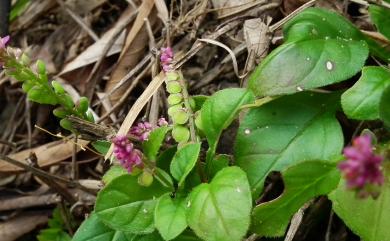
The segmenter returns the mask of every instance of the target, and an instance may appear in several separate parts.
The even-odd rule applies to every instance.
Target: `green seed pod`
[[[87,116],[87,120],[94,123],[95,122],[94,117],[92,113],[88,111],[86,115]]]
[[[142,174],[138,176],[138,183],[142,186],[148,187],[149,186],[153,183],[153,179],[154,179],[152,174],[149,172],[145,170],[141,173]]]
[[[60,126],[65,129],[71,131],[73,131],[72,124],[69,120],[65,119],[62,119],[60,122]]]
[[[55,109],[54,108],[53,113],[54,115],[59,118],[64,118],[70,114],[64,109],[65,108],[59,107]]]
[[[172,137],[179,143],[183,143],[188,141],[190,136],[190,133],[187,127],[179,125],[177,125],[173,127],[172,133]]]
[[[171,94],[180,93],[182,89],[182,88],[179,82],[177,81],[171,81],[166,84],[166,86],[167,92]]]
[[[171,81],[178,80],[179,78],[179,76],[177,72],[168,72],[167,74],[166,72],[167,81]]]
[[[24,52],[20,58],[20,63],[21,63],[26,66],[30,65],[31,61],[29,57],[30,56],[27,56]]]
[[[204,129],[201,117],[201,112],[199,111],[195,114],[196,116],[194,121],[197,128],[201,130],[205,130]]]
[[[39,74],[44,75],[46,74],[46,67],[44,62],[40,60],[37,60],[36,64],[37,66],[37,70]]]
[[[170,106],[175,105],[181,103],[183,99],[182,94],[178,93],[179,94],[172,94],[168,96],[168,103]]]
[[[51,84],[57,94],[64,94],[65,92],[65,91],[61,84],[56,81],[52,81]]]
[[[69,94],[65,93],[66,94],[61,95],[61,98],[63,103],[66,108],[71,109],[74,107],[74,103],[73,100]]]
[[[79,99],[78,108],[77,106],[77,111],[80,113],[85,113],[88,109],[89,105],[89,101],[87,97],[82,97]]]
[[[168,114],[169,116],[173,116],[174,113],[183,108],[183,105],[181,104],[176,104],[178,105],[174,105],[168,108]]]
[[[173,114],[171,117],[172,117],[172,120],[174,124],[183,124],[187,123],[187,122],[189,118],[189,115],[184,109],[180,109],[178,110],[174,113]]]

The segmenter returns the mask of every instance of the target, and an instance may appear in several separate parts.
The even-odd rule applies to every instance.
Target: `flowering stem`
[[[189,119],[190,137],[192,142],[196,142],[197,141],[195,128],[194,119],[194,114],[190,105],[189,100],[189,96],[185,81],[184,82],[184,78],[181,72],[179,72],[180,76],[179,81],[182,87],[182,93],[184,102],[184,106],[185,106],[189,115]]]

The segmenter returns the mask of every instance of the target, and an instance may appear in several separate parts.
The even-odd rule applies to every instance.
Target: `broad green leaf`
[[[98,140],[99,141],[96,141],[92,142],[92,146],[101,154],[105,156],[108,151],[111,145],[111,142]]]
[[[213,177],[222,169],[229,166],[229,162],[230,162],[232,157],[228,155],[222,154],[220,155],[216,155],[212,162],[207,166],[207,168],[206,172],[208,177],[211,178]]]
[[[367,44],[363,41],[349,41],[334,39],[315,39],[313,40],[306,40],[284,44],[279,47],[266,57],[249,78],[249,88],[254,92],[256,96],[268,96],[293,93],[308,89],[311,89],[328,85],[348,79],[357,73],[363,66],[368,55],[368,51]]]
[[[286,23],[283,27],[284,38],[286,42],[293,42],[312,39],[326,39],[324,38],[333,39],[358,40],[364,39],[364,35],[349,21],[342,16],[335,12],[320,8],[316,8],[308,8],[303,11]]]
[[[151,233],[154,229],[154,209],[156,202],[156,198],[172,190],[169,189],[161,185],[159,181],[154,181],[151,186],[148,187],[140,186],[137,181],[137,177],[129,175],[122,175],[111,181],[104,189],[99,192],[96,202],[95,211],[100,219],[107,225],[117,230],[126,232],[139,233]]]
[[[221,134],[223,130],[227,128],[232,122],[236,116],[239,111],[239,109],[242,105],[250,103],[254,101],[254,97],[252,93],[246,89],[233,88],[221,90],[212,95],[208,100],[206,100],[201,109],[201,116],[202,126],[206,127],[203,131],[207,139],[209,146],[208,160],[211,160],[213,158],[218,141]]]
[[[34,86],[28,91],[27,95],[30,101],[36,102],[42,104],[46,104],[55,105],[59,102],[57,102],[57,98],[48,90],[46,89],[42,86]]]
[[[173,177],[179,182],[179,186],[180,186],[184,183],[185,179],[194,167],[196,164],[200,151],[201,144],[199,143],[190,143],[179,149],[176,153],[172,160],[170,167],[170,171]]]
[[[234,151],[236,163],[239,166],[247,173],[253,196],[256,197],[262,192],[264,180],[271,171],[281,171],[289,166],[294,165],[300,162],[311,160],[328,160],[340,153],[343,147],[343,134],[340,125],[334,115],[335,111],[338,107],[339,98],[339,94],[317,94],[305,92],[288,96],[277,99],[258,108],[250,110],[246,115],[240,125],[237,136]]]
[[[99,220],[96,214],[92,213],[82,224],[77,231],[72,240],[73,241],[162,241],[163,239],[156,233],[149,234],[145,235],[140,235],[128,233],[123,232],[112,229]]]
[[[319,39],[355,40],[356,41],[363,40],[367,42],[372,54],[386,61],[390,58],[390,53],[387,49],[368,37],[361,33],[359,29],[342,16],[335,12],[320,8],[308,8],[289,21],[283,26],[285,42],[293,42],[302,40]]]
[[[155,224],[157,229],[161,235],[165,240],[171,240],[178,236],[185,230],[187,226],[186,215],[186,207],[185,209],[186,202],[185,198],[178,198],[180,197],[171,198],[169,194],[164,194],[166,195],[161,196],[158,201],[156,206],[154,216],[155,214]]]
[[[207,241],[239,241],[246,233],[250,222],[251,200],[251,194],[247,178],[244,172],[239,167],[228,167],[221,170],[213,179],[209,184],[204,183],[195,188],[190,194],[187,205],[187,221],[192,230],[200,237]]]
[[[161,146],[165,139],[165,137],[170,128],[164,126],[155,129],[151,132],[149,136],[147,141],[143,143],[143,152],[146,157],[151,161],[156,161],[157,157],[157,155]]]
[[[369,7],[369,11],[372,21],[375,25],[380,33],[382,33],[386,38],[390,40],[390,9],[380,6],[372,4]]]
[[[368,67],[364,67],[362,71],[362,75],[355,85],[353,86],[344,93],[341,98],[342,107],[347,116],[353,119],[364,120],[373,120],[379,118],[379,103],[383,92],[386,87],[390,85],[390,71],[383,67],[373,66]]]
[[[382,95],[381,102],[380,100],[379,113],[380,117],[386,125],[390,127],[390,84],[384,91]]]
[[[190,101],[191,107],[193,111],[194,112],[195,112],[201,109],[204,103],[209,97],[210,96],[202,95],[193,95],[195,96],[191,96]]]
[[[360,236],[361,239],[365,241],[381,241],[388,240],[390,236],[390,230],[388,226],[390,222],[390,186],[387,179],[386,184],[381,187],[381,192],[378,198],[374,200],[370,197],[363,199],[357,198],[356,193],[346,189],[345,182],[341,181],[337,189],[330,194],[329,197],[333,204],[333,209],[336,213],[354,233]]]
[[[274,237],[283,236],[293,214],[304,204],[311,199],[317,196],[327,194],[337,187],[340,177],[336,165],[327,162],[317,161],[310,161],[308,162],[300,163],[289,168],[282,173],[285,189],[281,196],[271,201],[259,205],[254,208],[252,215],[251,230],[261,236]]]
[[[103,183],[106,185],[116,178],[123,175],[128,174],[127,170],[125,169],[121,166],[117,165],[112,165],[109,170],[106,172],[102,178]]]
[[[167,149],[162,152],[158,157],[156,163],[157,167],[161,168],[162,169],[167,172],[170,172],[170,164],[177,150],[177,146],[173,146],[173,147]]]

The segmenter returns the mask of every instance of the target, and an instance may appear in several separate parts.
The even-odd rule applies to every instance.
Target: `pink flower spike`
[[[382,185],[384,181],[384,178],[381,165],[383,160],[383,157],[374,153],[373,148],[371,141],[371,137],[368,135],[364,135],[358,137],[354,139],[351,146],[345,147],[343,153],[346,159],[346,160],[340,163],[338,167],[341,171],[346,181],[347,186],[349,189],[353,189],[364,195],[360,196],[365,196],[370,193],[370,188],[374,185]]]
[[[162,68],[164,72],[168,72],[172,70],[171,66],[173,59],[174,56],[173,51],[171,47],[167,47],[167,48],[162,47],[161,49],[161,53],[160,60]]]
[[[112,139],[112,141],[114,145],[114,155],[119,162],[123,167],[123,168],[127,169],[130,174],[134,168],[135,167],[143,168],[142,158],[142,154],[140,150],[136,149],[130,141],[126,136],[117,136]]]
[[[0,49],[4,49],[8,43],[10,39],[10,36],[8,35],[2,38],[0,36]]]

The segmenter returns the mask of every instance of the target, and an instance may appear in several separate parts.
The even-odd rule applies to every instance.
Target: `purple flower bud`
[[[345,161],[341,162],[338,166],[346,180],[347,186],[350,189],[354,189],[360,192],[367,192],[366,188],[367,189],[372,185],[382,185],[384,181],[384,177],[382,171],[381,164],[383,160],[383,157],[374,153],[373,152],[373,148],[371,142],[371,137],[368,135],[364,135],[358,137],[354,139],[352,145],[345,148],[344,149],[343,153],[346,159]]]
[[[163,126],[167,126],[168,124],[168,123],[164,117],[162,117],[158,119],[158,126],[162,127]]]
[[[8,43],[10,39],[10,36],[6,35],[8,36],[6,36],[2,38],[0,36],[0,49],[4,49]]]
[[[173,57],[173,51],[171,47],[166,47],[168,48],[161,48],[161,53],[160,60],[162,68],[164,72],[168,72],[172,70],[171,63],[172,65]]]
[[[149,135],[152,130],[153,129],[151,124],[148,122],[139,122],[138,124],[132,127],[131,128],[129,133],[132,135],[133,135],[139,139],[140,141],[144,141],[148,139]]]
[[[136,149],[130,141],[126,136],[117,136],[112,139],[112,141],[114,145],[114,155],[118,160],[121,165],[131,173],[135,167],[143,168],[142,158],[142,154],[140,150]]]

